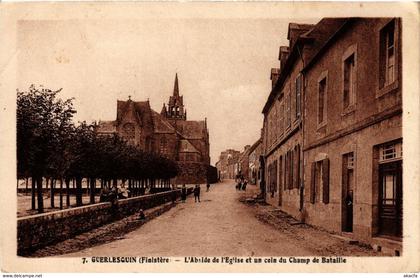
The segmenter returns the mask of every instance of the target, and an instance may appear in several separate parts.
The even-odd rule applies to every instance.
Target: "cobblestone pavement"
[[[248,205],[239,200],[245,198],[248,193],[235,191],[233,181],[226,181],[212,186],[210,193],[202,189],[201,203],[195,203],[193,198],[188,198],[186,203],[180,203],[169,211],[145,224],[141,227],[127,234],[120,240],[88,248],[78,252],[66,254],[64,256],[78,257],[87,256],[308,256],[312,255],[325,256],[373,256],[380,255],[365,246],[351,245],[343,239],[334,236],[327,232],[304,225],[292,225],[287,216],[270,206]]]

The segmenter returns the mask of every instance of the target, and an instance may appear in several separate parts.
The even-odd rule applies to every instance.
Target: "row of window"
[[[277,188],[283,188],[283,190],[288,190],[300,187],[301,183],[301,167],[302,163],[301,158],[301,149],[299,144],[293,148],[288,151],[283,155],[280,156],[278,160],[273,161],[272,163],[268,165],[268,172],[267,191],[271,193],[277,192]],[[278,187],[277,180],[280,182]]]
[[[329,181],[330,162],[328,158],[326,158],[320,161],[316,161],[311,164],[311,173],[310,196],[310,202],[315,203],[322,202],[328,205],[329,201],[330,188]],[[342,180],[345,192],[343,192],[347,200],[353,201],[354,181],[354,176],[353,172],[355,167],[355,157],[353,152],[351,152],[343,155]],[[380,164],[393,162],[402,159],[402,142],[392,142],[384,144],[379,147],[379,162]],[[384,194],[391,194],[388,192],[384,191]]]
[[[393,20],[380,30],[379,76],[379,90],[394,83],[396,80],[397,73],[396,68],[396,37],[397,35],[396,20]],[[352,109],[356,102],[357,73],[356,56],[356,51],[355,48],[352,52],[346,55],[343,60],[343,86],[342,101],[343,111],[346,112]],[[327,93],[328,83],[327,76],[322,76],[318,82],[318,105],[317,114],[318,126],[322,126],[326,123],[327,115]]]
[[[293,106],[294,116],[294,120],[300,119],[301,113],[301,99],[303,87],[303,77],[300,73],[296,78],[294,82],[295,83],[294,88],[293,95],[289,89],[283,91],[281,96],[278,101],[274,104],[273,111],[269,113],[268,118],[268,143],[270,146],[283,134],[285,129],[291,128],[292,118],[292,104]]]
[[[295,148],[290,150],[268,165],[268,169],[267,192],[273,194],[277,192],[277,188],[283,188],[283,190],[288,190],[301,187],[301,164],[302,166],[300,145],[296,145]],[[310,203],[321,203],[328,204],[330,200],[330,162],[328,158],[317,161],[311,162],[310,193]],[[355,157],[353,151],[343,155],[343,183],[346,192],[342,192],[349,198],[353,198],[354,182],[353,172],[355,167]],[[402,142],[393,142],[384,144],[379,147],[379,163],[388,163],[402,159]],[[279,187],[276,181],[280,182]]]

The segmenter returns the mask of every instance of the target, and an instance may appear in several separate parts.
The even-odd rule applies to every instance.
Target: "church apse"
[[[209,146],[209,138],[206,120],[202,121],[195,121],[187,120],[187,113],[184,106],[183,97],[180,93],[178,76],[176,73],[173,92],[166,104],[164,103],[160,113],[158,113],[151,108],[149,101],[133,101],[130,96],[127,101],[117,100],[117,117],[115,121],[100,121],[96,132],[102,134],[117,134],[127,141],[128,143],[148,152],[156,153],[171,159],[177,162],[179,167],[180,172],[173,182],[176,183],[205,183],[207,178],[207,172],[210,167]]]

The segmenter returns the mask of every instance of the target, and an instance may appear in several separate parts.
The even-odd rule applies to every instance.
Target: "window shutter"
[[[328,204],[329,202],[329,179],[329,159],[327,158],[322,161],[322,172],[323,190],[323,203]]]
[[[285,181],[284,188],[286,190],[288,189],[289,177],[289,163],[290,157],[288,152],[286,152],[286,158],[284,167],[285,171],[284,180]]]
[[[316,162],[312,162],[311,167],[311,178],[310,183],[311,181],[310,190],[310,201],[313,205],[315,202],[315,180]]]
[[[296,188],[299,188],[300,186],[301,181],[300,178],[301,173],[300,172],[300,145],[297,145],[297,154],[296,158],[297,162],[296,177]]]
[[[296,118],[299,118],[301,111],[301,100],[302,82],[302,76],[303,75],[299,74],[296,80]]]
[[[289,167],[290,170],[289,183],[288,189],[293,189],[294,175],[293,169],[294,167],[294,159],[293,150],[288,151],[290,152],[290,156]]]

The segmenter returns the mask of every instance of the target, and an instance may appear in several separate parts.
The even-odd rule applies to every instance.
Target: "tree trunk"
[[[34,199],[36,198],[35,195],[36,180],[32,175],[31,180],[31,209],[34,210],[36,209],[35,204],[36,200]]]
[[[95,192],[96,184],[96,180],[95,178],[91,178],[90,181],[90,204],[94,204],[95,202]]]
[[[63,208],[63,180],[64,179],[60,178],[60,190],[59,197],[60,195],[59,207],[61,211]]]
[[[47,176],[46,181],[46,189],[48,189],[49,184],[49,180],[50,180]]]
[[[43,200],[42,183],[42,177],[38,177],[36,178],[37,188],[37,193],[38,209],[38,213],[43,213],[44,211]]]
[[[81,206],[83,205],[82,200],[82,178],[78,177],[77,179],[76,177],[76,206]]]
[[[25,178],[25,187],[26,185],[25,195],[29,194],[28,193],[28,188],[29,178]]]
[[[65,179],[66,187],[66,206],[67,208],[70,207],[70,179],[68,178]]]
[[[54,193],[55,181],[52,177],[51,181],[50,190],[50,202],[51,208],[54,208],[55,207],[54,198]]]

